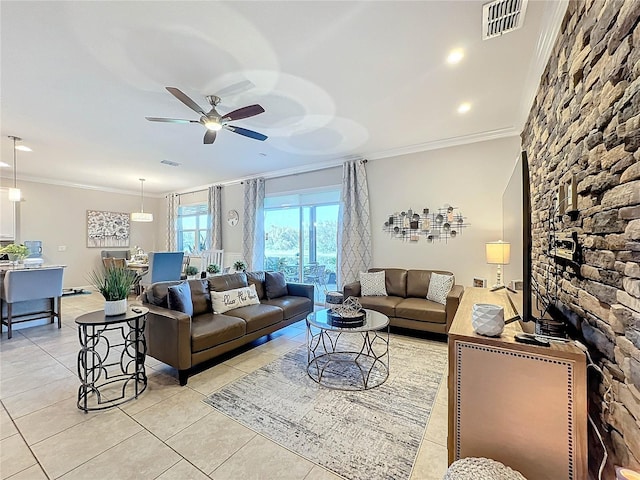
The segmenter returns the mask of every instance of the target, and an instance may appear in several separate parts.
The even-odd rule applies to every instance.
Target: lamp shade
[[[132,213],[131,214],[131,221],[138,222],[152,222],[153,220],[153,215],[152,213],[142,212],[134,212]]]
[[[21,201],[21,190],[18,188],[9,188],[8,196],[9,200],[13,202],[17,202]]]
[[[490,242],[486,244],[486,262],[489,264],[493,264],[504,265],[509,264],[510,260],[510,243],[506,242],[498,241],[496,242]]]

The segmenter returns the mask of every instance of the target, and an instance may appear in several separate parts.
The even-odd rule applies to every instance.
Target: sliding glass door
[[[265,269],[285,272],[286,280],[292,282],[301,282],[314,284],[316,302],[323,303],[326,291],[335,289],[337,246],[338,201],[330,197],[331,202],[319,204],[293,205],[284,203],[290,196],[273,199],[265,200]],[[312,200],[313,198],[302,196],[302,199]],[[300,201],[300,195],[295,195]]]

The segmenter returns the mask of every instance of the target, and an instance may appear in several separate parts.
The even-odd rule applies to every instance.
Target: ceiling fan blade
[[[217,133],[216,131],[212,130],[207,130],[205,134],[203,143],[206,144],[211,144],[215,141]]]
[[[201,115],[206,115],[205,111],[196,103],[189,97],[179,89],[174,87],[166,87],[167,90],[179,100],[187,106],[198,113],[203,114]]]
[[[179,123],[199,123],[201,122],[195,120],[177,119],[168,118],[152,117],[145,117],[147,120],[157,122]]]
[[[237,120],[254,116],[265,112],[264,108],[257,104],[237,109],[227,114],[222,118],[222,122],[231,121]]]
[[[225,125],[224,128],[238,134],[251,138],[262,141],[266,140],[268,138],[267,136],[257,132],[239,127],[229,125]]]

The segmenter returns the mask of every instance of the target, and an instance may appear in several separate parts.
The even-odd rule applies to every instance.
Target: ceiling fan
[[[204,138],[204,144],[210,144],[214,142],[218,131],[224,128],[225,129],[244,136],[262,141],[267,140],[267,136],[257,132],[228,124],[227,122],[238,120],[254,116],[265,112],[264,108],[257,104],[244,107],[222,115],[215,108],[221,101],[220,97],[213,95],[206,96],[207,101],[211,104],[211,110],[207,113],[187,95],[177,88],[173,87],[165,87],[169,92],[189,108],[202,115],[199,120],[193,120],[151,117],[145,117],[148,121],[175,123],[197,123],[201,124],[207,128]]]

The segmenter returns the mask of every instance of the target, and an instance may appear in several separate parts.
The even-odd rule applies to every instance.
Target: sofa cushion
[[[190,316],[193,316],[193,306],[191,298],[191,290],[188,282],[184,281],[179,284],[168,287],[167,303],[169,309],[182,312]]]
[[[396,305],[402,301],[403,297],[389,296],[364,296],[357,299],[364,308],[375,310],[390,317],[396,316],[395,313]]]
[[[288,295],[286,280],[283,272],[265,272],[265,285],[266,295],[267,299],[273,299]]]
[[[173,281],[161,282],[153,284],[149,287],[146,288],[144,294],[146,298],[146,302],[152,305],[159,306],[159,307],[168,308],[168,299],[167,301],[168,289],[169,287],[181,283],[179,279],[178,281]]]
[[[246,273],[247,279],[249,285],[254,284],[259,299],[262,300],[266,298],[265,287],[264,288],[265,278],[265,271],[258,271],[256,272],[250,272]]]
[[[437,323],[446,324],[446,314],[445,305],[421,298],[412,298],[403,299],[396,305],[395,312],[396,317],[419,321],[425,321],[433,323]]]
[[[409,297],[426,298],[427,296],[429,286],[429,282],[432,272],[429,270],[408,270],[407,275],[407,292],[406,296]]]
[[[368,270],[370,272],[381,271],[385,271],[385,283],[387,294],[393,296],[406,297],[407,270],[403,269],[391,268],[381,269],[377,268],[373,268]]]
[[[195,316],[206,313],[212,313],[211,300],[208,288],[208,281],[205,279],[196,279],[194,280],[189,280],[188,282],[191,292],[191,299],[193,306],[193,315]]]
[[[258,304],[260,303],[255,289],[255,285],[251,285],[251,286],[228,290],[221,292],[211,291],[211,300],[213,311],[216,313],[224,313],[230,310],[245,306]]]
[[[359,277],[361,288],[361,292],[362,296],[386,296],[387,294],[385,283],[385,271],[380,271],[378,272],[368,272],[370,273],[360,272]]]
[[[257,304],[234,309],[228,312],[227,315],[239,317],[246,322],[246,333],[248,334],[277,323],[283,320],[283,310],[273,305]]]
[[[193,317],[191,324],[191,346],[192,352],[199,352],[241,337],[246,334],[246,322],[239,318],[220,314],[209,313]]]
[[[276,306],[282,309],[284,313],[284,319],[286,320],[302,314],[308,313],[313,311],[313,304],[312,300],[306,297],[288,296],[285,296],[274,299],[266,300],[261,303]]]
[[[247,276],[243,271],[238,273],[217,275],[208,278],[209,286],[209,290],[220,292],[248,286]]]
[[[454,283],[454,275],[443,275],[434,272],[431,275],[428,292],[426,298],[429,300],[445,305],[447,296]]]

